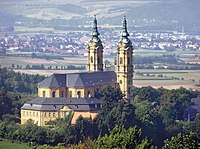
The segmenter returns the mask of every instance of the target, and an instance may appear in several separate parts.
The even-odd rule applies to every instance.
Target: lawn
[[[0,141],[0,149],[32,149],[30,148],[25,144],[13,143],[5,141]]]

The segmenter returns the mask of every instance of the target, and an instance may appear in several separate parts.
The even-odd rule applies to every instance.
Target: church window
[[[51,117],[51,113],[49,113],[49,117]]]
[[[95,104],[95,108],[98,108],[98,104]]]
[[[44,117],[47,117],[46,113],[44,113]]]
[[[52,97],[55,98],[55,91],[52,92]]]
[[[91,55],[91,63],[93,63],[93,57]]]
[[[68,116],[67,115],[66,111],[65,113],[64,111],[64,117]]]
[[[100,63],[100,57],[98,57],[97,61],[98,59],[98,63]]]
[[[121,56],[120,59],[120,64],[123,64],[123,60]]]
[[[69,96],[71,99],[72,95],[72,91],[70,91],[70,94]]]
[[[64,91],[61,91],[61,97],[64,97]]]
[[[60,117],[60,112],[58,112],[58,117]]]
[[[23,111],[23,115],[25,116],[25,111]]]
[[[87,97],[90,98],[91,96],[90,91],[88,91]]]
[[[122,80],[120,80],[120,84],[122,84]]]
[[[77,98],[80,98],[81,96],[81,91],[78,91],[77,94]]]
[[[53,118],[55,118],[55,113],[53,113]]]
[[[45,91],[43,91],[43,97],[47,96],[46,95]]]
[[[33,117],[35,117],[35,112],[33,112]]]
[[[38,117],[38,111],[36,114],[36,117]]]

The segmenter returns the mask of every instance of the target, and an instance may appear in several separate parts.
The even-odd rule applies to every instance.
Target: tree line
[[[199,92],[194,91],[183,88],[169,90],[162,88],[155,89],[151,87],[144,87],[140,88],[134,87],[132,91],[132,98],[129,102],[123,98],[124,96],[119,89],[115,89],[109,86],[108,86],[98,95],[102,102],[101,105],[102,109],[101,110],[95,119],[79,117],[75,125],[71,125],[70,123],[73,113],[69,114],[66,118],[48,122],[52,124],[47,127],[41,127],[34,124],[32,120],[28,120],[27,124],[21,125],[19,123],[20,108],[25,101],[31,99],[29,95],[22,93],[15,93],[6,91],[6,88],[0,90],[0,138],[8,139],[13,141],[26,142],[33,145],[44,145],[49,147],[58,145],[65,146],[69,148],[127,148],[141,148],[161,148],[165,149],[170,148],[186,148],[191,147],[196,148],[198,145],[200,137],[200,114],[197,114],[195,118],[189,121],[184,115],[185,109],[189,107],[191,103],[191,98],[199,96]]]
[[[35,75],[26,74],[18,72],[10,71],[5,68],[1,69],[0,70],[0,88],[4,88],[6,91],[13,92],[18,92],[33,93],[37,93],[37,84],[43,80],[46,77],[38,75],[39,74]]]

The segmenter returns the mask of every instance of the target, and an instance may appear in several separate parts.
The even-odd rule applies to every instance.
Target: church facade
[[[93,118],[97,115],[101,108],[101,104],[100,100],[96,98],[99,92],[104,88],[109,85],[115,88],[120,88],[125,97],[129,99],[131,96],[131,91],[133,83],[133,70],[132,59],[133,47],[131,42],[129,38],[128,39],[129,34],[127,30],[127,22],[125,16],[123,22],[123,28],[120,40],[118,44],[117,51],[117,62],[116,71],[103,71],[103,47],[99,34],[97,26],[97,20],[95,16],[93,24],[92,38],[90,40],[88,44],[88,71],[86,72],[75,73],[59,74],[53,74],[42,81],[38,85],[38,97],[26,102],[21,108],[21,124],[25,124],[27,120],[32,119],[37,125],[42,126],[48,125],[48,121],[55,120],[58,118],[65,118],[70,112],[73,115],[71,124],[75,124],[75,123],[79,116],[86,118]]]

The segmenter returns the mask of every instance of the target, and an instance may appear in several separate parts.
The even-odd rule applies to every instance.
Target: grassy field
[[[34,59],[26,57],[20,57],[4,56],[0,56],[0,64],[4,67],[8,67],[12,65],[13,64],[22,66],[23,69],[27,64],[32,65],[40,65],[42,64],[46,66],[46,67],[53,66],[51,67],[60,66],[64,66],[73,65],[86,65],[87,61],[87,58],[85,57],[64,57],[64,60],[58,60],[56,59],[52,60],[40,59],[34,58]]]
[[[0,149],[32,149],[30,148],[25,144],[13,143],[4,141],[0,141]]]
[[[138,87],[147,86],[152,86],[156,88],[161,87],[167,88],[170,89],[177,88],[181,87],[181,86],[189,89],[190,88],[196,88],[196,86],[194,85],[200,84],[200,70],[169,70],[163,69],[165,70],[155,69],[137,69],[136,71],[135,69],[134,84],[134,85]],[[144,75],[139,75],[138,73],[142,73]],[[162,77],[159,77],[159,75],[162,75]]]

